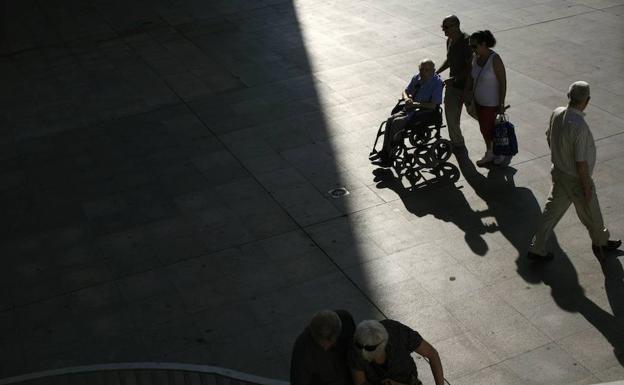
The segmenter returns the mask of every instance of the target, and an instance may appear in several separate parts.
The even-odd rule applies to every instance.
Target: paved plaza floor
[[[624,0],[409,0],[25,0],[0,2],[0,221],[0,377],[74,365],[129,361],[164,361],[215,365],[278,379],[288,379],[290,346],[316,309],[345,308],[358,320],[389,317],[413,327],[439,350],[449,384],[588,384],[624,378],[624,257],[614,257],[601,265],[592,254],[590,239],[571,208],[561,222],[550,245],[556,256],[549,264],[533,265],[523,257],[549,190],[549,151],[544,134],[552,108],[566,103],[567,86],[578,79],[590,82],[592,94],[586,117],[596,139],[598,160],[594,176],[605,220],[614,237],[624,237]],[[495,48],[507,67],[509,115],[517,130],[521,150],[508,168],[476,168],[473,163],[484,151],[477,124],[466,115],[462,121],[469,157],[450,158],[463,175],[452,185],[433,184],[411,192],[397,176],[372,166],[367,158],[380,121],[386,117],[423,57],[441,64],[446,54],[441,19],[452,12],[459,16],[464,30],[492,29],[499,43]],[[425,384],[433,383],[426,362],[416,359]],[[333,199],[327,191],[344,186],[350,194]]]

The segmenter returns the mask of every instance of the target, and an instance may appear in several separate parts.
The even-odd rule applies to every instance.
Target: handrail
[[[203,365],[163,362],[131,362],[127,363],[115,363],[88,365],[63,368],[49,370],[26,374],[0,379],[0,385],[5,385],[18,383],[53,376],[94,372],[103,371],[145,370],[165,370],[191,372],[209,374],[213,374],[259,385],[289,385],[289,382],[280,380],[271,379],[219,367]]]

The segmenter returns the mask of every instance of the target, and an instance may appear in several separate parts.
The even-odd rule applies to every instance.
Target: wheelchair
[[[451,164],[447,163],[452,153],[452,145],[450,141],[442,138],[440,132],[443,127],[442,118],[442,108],[438,106],[430,113],[417,115],[408,123],[404,129],[395,134],[392,139],[392,148],[390,155],[392,166],[399,178],[406,178],[413,187],[430,179],[425,177],[424,173],[430,174],[437,178],[445,178],[456,179],[455,172]],[[385,136],[387,119],[380,124],[369,159],[374,160],[378,155],[377,147],[380,137]],[[391,112],[391,116],[405,108],[404,100],[400,99]]]

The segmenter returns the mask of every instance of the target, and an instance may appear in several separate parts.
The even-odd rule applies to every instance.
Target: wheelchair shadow
[[[530,261],[525,256],[538,219],[541,214],[541,209],[533,193],[528,188],[516,186],[513,179],[516,170],[510,167],[498,168],[491,168],[486,177],[479,173],[466,154],[458,154],[457,159],[459,167],[466,180],[482,200],[486,202],[490,215],[494,217],[502,234],[513,245],[517,252],[516,259],[517,272],[527,282],[535,284],[542,283],[550,287],[553,300],[563,310],[582,315],[610,344],[620,365],[624,364],[624,270],[618,258],[609,258],[601,266],[604,277],[604,288],[612,314],[602,308],[589,298],[580,284],[577,271],[567,254],[561,248],[554,234],[550,240],[549,248],[555,255],[554,260],[544,263]]]
[[[464,237],[466,242],[475,254],[483,256],[487,253],[488,247],[483,237],[484,233],[497,231],[495,227],[484,225],[482,221],[482,216],[480,212],[472,210],[462,191],[454,183],[456,179],[453,174],[460,175],[457,167],[449,163],[445,163],[439,166],[446,171],[436,178],[429,179],[423,183],[410,187],[405,187],[402,182],[402,178],[397,176],[390,169],[378,169],[373,172],[378,188],[388,188],[395,192],[401,199],[404,205],[409,212],[419,217],[431,215],[440,220],[453,223],[464,232]]]

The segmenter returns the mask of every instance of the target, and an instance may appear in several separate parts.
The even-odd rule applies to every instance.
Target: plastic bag
[[[499,114],[496,119],[496,123],[494,128],[493,151],[494,155],[499,155],[512,156],[518,154],[518,144],[514,126],[507,118],[506,114]]]

